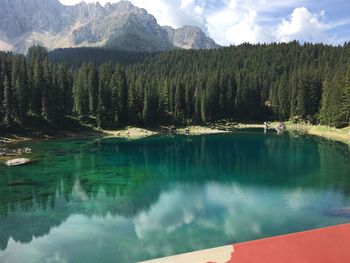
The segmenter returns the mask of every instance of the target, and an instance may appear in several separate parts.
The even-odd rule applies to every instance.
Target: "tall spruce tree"
[[[341,110],[343,115],[342,117],[344,125],[345,126],[349,126],[350,124],[350,67],[349,65],[345,78],[344,85],[344,89],[341,100]]]
[[[89,62],[88,66],[87,79],[87,86],[89,98],[89,111],[91,115],[95,116],[97,112],[98,96],[99,85],[98,84],[98,72],[94,64]]]
[[[4,93],[3,98],[4,98],[3,102],[4,116],[4,123],[6,127],[12,127],[13,125],[14,120],[13,117],[13,104],[12,99],[13,99],[12,95],[12,90],[7,76],[5,76],[4,81],[4,85],[3,83],[4,89]]]
[[[154,113],[152,110],[152,95],[151,91],[149,87],[147,87],[144,94],[144,98],[142,115],[144,124],[147,125],[153,125],[154,123]]]

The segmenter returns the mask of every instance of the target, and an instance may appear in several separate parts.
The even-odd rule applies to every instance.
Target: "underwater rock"
[[[5,165],[10,167],[13,166],[17,166],[29,164],[32,162],[30,159],[26,158],[17,158],[19,159],[14,159],[6,161],[5,164]]]
[[[8,184],[9,187],[16,186],[34,186],[39,184],[31,180],[17,180],[19,181],[15,181]]]
[[[326,213],[328,216],[337,217],[341,217],[350,218],[350,207],[344,207],[346,208],[334,209],[330,209],[326,211]]]

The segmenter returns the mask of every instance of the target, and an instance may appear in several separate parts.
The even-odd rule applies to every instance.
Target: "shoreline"
[[[348,127],[341,129],[320,125],[297,124],[288,123],[285,125],[287,126],[287,130],[293,131],[304,134],[311,135],[324,138],[324,139],[336,141],[344,143],[348,145],[350,145],[350,127]]]
[[[190,126],[177,128],[173,126],[162,126],[152,129],[140,128],[131,126],[116,130],[92,130],[88,132],[85,131],[80,133],[73,132],[61,133],[56,135],[34,134],[24,134],[20,135],[14,134],[0,135],[0,150],[10,149],[21,150],[15,148],[17,143],[22,143],[34,140],[42,140],[89,137],[116,138],[132,140],[136,140],[153,136],[170,134],[197,136],[197,135],[218,134],[225,134],[243,131],[250,129],[261,129],[263,133],[265,125],[263,124],[239,124],[223,125],[218,123],[204,126]],[[287,132],[292,132],[303,135],[316,136],[328,140],[337,141],[350,146],[350,127],[342,129],[338,129],[320,125],[296,124],[288,122],[286,124]],[[26,156],[26,154],[8,155],[0,155],[0,163],[13,159],[21,158]],[[270,123],[269,131],[274,130],[278,127],[279,123],[277,122]]]
[[[340,129],[319,125],[298,124],[294,124],[290,122],[286,122],[287,131],[291,132],[295,132],[300,134],[316,136],[324,139],[336,141],[344,143],[350,146],[350,127]],[[197,135],[214,134],[233,133],[236,131],[243,131],[247,129],[264,129],[264,124],[238,124],[238,128],[231,130],[224,130],[219,128],[215,125],[203,126],[192,126],[177,128],[175,134],[184,135]],[[124,138],[131,139],[138,139],[161,134],[164,134],[164,130],[168,130],[172,128],[165,126],[154,130],[145,129],[145,128],[128,127],[120,130],[110,131],[104,131],[102,132],[108,135],[106,137]],[[278,127],[279,123],[274,121],[270,126],[269,130],[274,130]],[[170,132],[165,132],[165,134],[172,133]],[[223,128],[226,126],[221,126]]]
[[[0,148],[22,142],[33,140],[39,140],[81,137],[100,136],[107,138],[112,138],[131,139],[131,140],[144,138],[157,135],[166,134],[191,135],[219,134],[232,133],[238,131],[243,131],[247,129],[264,129],[264,124],[235,124],[235,128],[232,128],[234,124],[230,123],[225,125],[220,125],[215,123],[208,125],[195,125],[178,127],[172,126],[160,126],[153,129],[151,128],[142,128],[131,126],[114,130],[95,130],[80,132],[72,132],[60,133],[56,135],[34,134],[24,134],[20,135],[16,134],[12,134],[0,135],[0,142],[4,143],[2,146],[0,143]],[[295,124],[290,122],[286,122],[287,131],[308,135],[312,135],[324,138],[330,140],[338,141],[350,145],[350,127],[342,129],[338,129],[321,125]],[[275,130],[279,123],[273,121],[270,125],[269,130]]]
[[[102,130],[102,135],[106,135],[105,138],[116,138],[135,139],[139,139],[157,135],[167,134],[188,135],[201,135],[210,134],[227,133],[230,131],[225,131],[210,127],[206,126],[198,126],[192,125],[194,126],[189,126],[176,128],[171,126],[159,126],[158,128],[152,129],[135,127],[131,126],[124,128],[116,130]]]

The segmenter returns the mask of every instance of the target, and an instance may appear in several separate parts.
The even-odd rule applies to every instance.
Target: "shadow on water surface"
[[[336,212],[350,206],[349,149],[344,145],[309,137],[278,136],[271,134],[265,136],[255,133],[197,136],[177,136],[173,137],[159,136],[133,141],[118,139],[84,139],[37,142],[30,145],[36,154],[41,157],[39,162],[31,166],[14,168],[0,167],[0,261],[21,262],[19,256],[26,255],[33,258],[33,262],[56,256],[62,261],[73,262],[95,262],[100,261],[111,262],[116,259],[120,262],[130,262],[253,239],[346,222],[349,218]]]

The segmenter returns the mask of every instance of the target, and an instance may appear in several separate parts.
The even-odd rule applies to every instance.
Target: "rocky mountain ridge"
[[[74,6],[64,6],[57,0],[0,0],[0,50],[11,50],[24,54],[30,46],[37,44],[44,45],[50,49],[72,47],[103,47],[131,51],[158,51],[176,48],[197,49],[218,47],[218,45],[199,28],[191,26],[187,26],[177,29],[169,27],[161,27],[155,18],[144,9],[135,6],[126,0],[114,4],[108,3],[104,6],[98,3],[90,4],[82,2]]]

